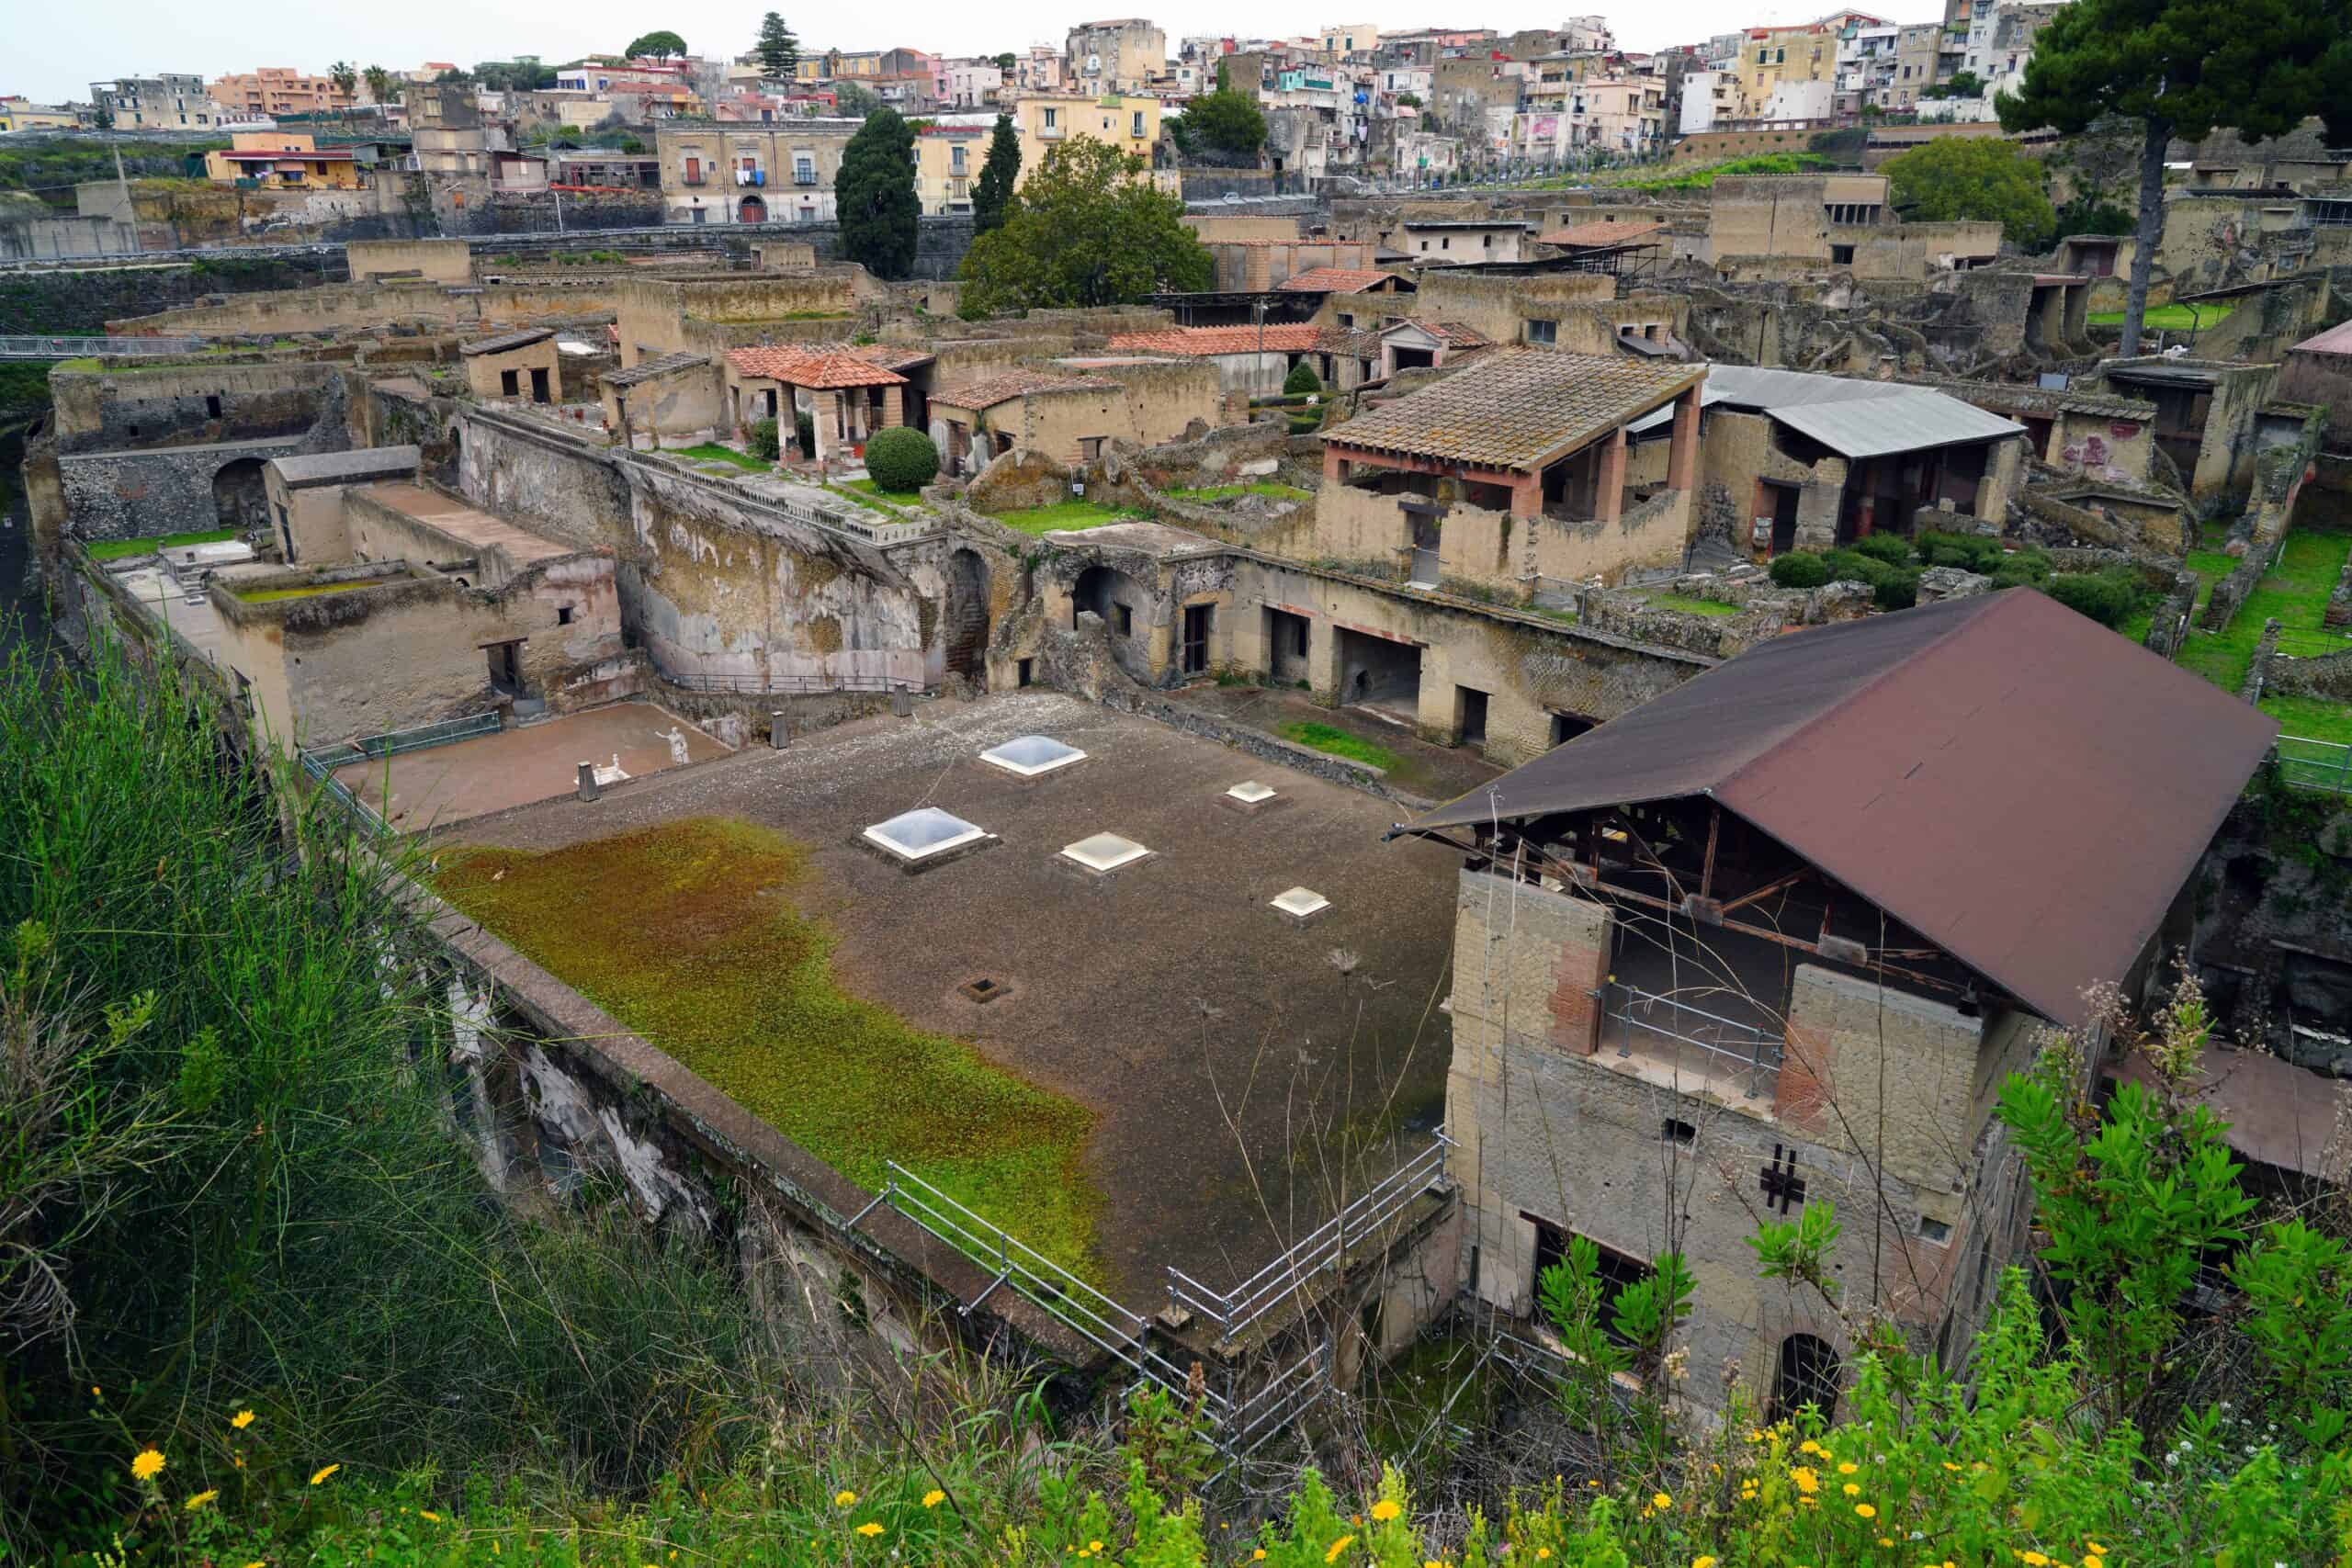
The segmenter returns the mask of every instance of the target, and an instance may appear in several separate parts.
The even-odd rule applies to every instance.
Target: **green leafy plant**
[[[752,456],[772,463],[780,457],[778,421],[773,416],[754,420],[746,429],[745,446]]]
[[[913,492],[929,483],[939,472],[940,461],[936,446],[926,434],[906,426],[894,426],[879,432],[865,444],[865,458],[867,471],[878,489],[891,492]]]
[[[1322,383],[1312,364],[1304,358],[1289,371],[1283,384],[1283,393],[1292,396],[1318,394],[1322,389]]]
[[[915,186],[914,133],[896,110],[884,106],[870,113],[844,148],[836,183],[836,202],[843,254],[883,279],[902,279],[910,274],[917,249],[921,208]]]
[[[1789,551],[1773,557],[1768,569],[1770,579],[1776,585],[1787,588],[1807,590],[1826,585],[1831,580],[1828,565],[1818,553],[1806,551]]]

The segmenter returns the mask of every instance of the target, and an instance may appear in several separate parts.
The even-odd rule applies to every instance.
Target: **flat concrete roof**
[[[401,480],[366,485],[362,493],[392,509],[463,543],[484,547],[497,547],[519,566],[582,553],[579,548],[552,540],[443,493]]]
[[[1096,1117],[1080,1164],[1102,1201],[1095,1235],[1107,1284],[1140,1311],[1159,1305],[1170,1263],[1214,1289],[1228,1289],[1328,1217],[1338,1200],[1421,1147],[1442,1118],[1450,1044],[1444,1016],[1459,856],[1430,843],[1380,839],[1400,813],[1385,802],[1159,725],[1052,693],[924,704],[914,719],[876,717],[627,786],[592,805],[560,798],[461,824],[450,836],[464,842],[544,851],[700,816],[740,817],[807,845],[812,873],[788,895],[839,932],[831,964],[838,985],[921,1029],[968,1038],[987,1059],[1084,1104]],[[924,805],[967,818],[1000,841],[913,874],[859,841],[865,827]],[[1027,781],[979,761],[982,750],[1037,733],[1084,750],[1085,761]],[[1063,860],[1063,848],[1104,832],[1138,841],[1150,855],[1100,877]],[[1331,902],[1306,924],[1268,907],[1272,898],[1303,885]],[[1252,778],[1274,788],[1275,801],[1237,811],[1226,792]],[[999,999],[978,1004],[959,989],[979,976],[998,982]],[[1365,1154],[1352,1169],[1339,1154],[1341,1128]]]
[[[401,832],[415,832],[576,792],[578,762],[618,769],[631,780],[680,766],[669,735],[675,731],[690,762],[702,762],[725,754],[728,749],[707,734],[654,704],[630,700],[459,742],[345,765],[334,775]]]
[[[289,455],[270,459],[268,465],[288,486],[294,488],[413,475],[420,460],[420,448],[413,445],[359,448],[342,452]]]

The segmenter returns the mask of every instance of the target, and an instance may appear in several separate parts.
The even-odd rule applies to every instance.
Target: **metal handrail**
[[[11,334],[0,336],[0,358],[64,359],[107,355],[163,355],[187,353],[202,346],[203,340],[190,337],[78,336]]]
[[[2352,745],[2281,734],[2277,742],[2280,778],[2290,786],[2341,795],[2352,795]]]
[[[1181,1396],[1191,1397],[1188,1375],[1148,1345],[1148,1321],[896,1162],[888,1162],[885,1188],[851,1223],[854,1226],[877,1205],[887,1204],[980,1266],[994,1270],[994,1277],[970,1303],[958,1305],[959,1315],[967,1315],[998,1289],[1009,1285],[1063,1324],[1132,1369]],[[1214,1393],[1203,1391],[1206,1408],[1221,1420],[1228,1411],[1227,1401]]]
[[[1672,997],[1645,991],[1612,980],[1602,987],[1603,1014],[1624,1024],[1627,1032],[1618,1050],[1621,1056],[1631,1055],[1631,1030],[1638,1028],[1747,1065],[1754,1073],[1779,1069],[1785,1043],[1781,1035],[1755,1025],[1713,1014]],[[1690,1031],[1682,1022],[1686,1017],[1715,1025],[1748,1041],[1744,1052]],[[1645,1018],[1636,1019],[1632,1011],[1636,1005],[1648,1009],[1663,1006],[1672,1010],[1675,1027],[1666,1027]],[[1758,1098],[1761,1089],[1752,1079],[1747,1097]]]
[[[1198,1314],[1216,1325],[1221,1338],[1231,1341],[1319,1271],[1344,1264],[1348,1238],[1376,1231],[1423,1191],[1443,1180],[1445,1156],[1453,1143],[1440,1129],[1433,1143],[1267,1265],[1227,1292],[1217,1292],[1172,1265],[1167,1267],[1167,1288],[1171,1303]]]
[[[918,683],[891,676],[846,674],[760,675],[675,674],[662,671],[661,678],[666,682],[690,691],[789,694],[820,694],[840,692],[889,693],[918,690]]]

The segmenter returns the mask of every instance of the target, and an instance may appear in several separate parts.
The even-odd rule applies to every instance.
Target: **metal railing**
[[[1630,1056],[1635,1029],[1738,1063],[1750,1070],[1747,1098],[1759,1098],[1765,1074],[1777,1072],[1781,1063],[1784,1041],[1779,1032],[1709,1012],[1676,998],[1611,981],[1601,987],[1603,1018],[1620,1024],[1619,1057]]]
[[[306,768],[315,762],[330,772],[353,762],[374,758],[384,758],[498,732],[503,728],[500,714],[493,709],[391,732],[357,738],[352,741],[305,750],[302,754]]]
[[[888,1205],[993,1275],[972,1302],[957,1306],[958,1315],[968,1315],[999,1289],[1008,1287],[1135,1371],[1183,1397],[1190,1397],[1189,1374],[1149,1345],[1149,1322],[1068,1269],[897,1163],[888,1161],[885,1189],[849,1222],[853,1228],[877,1206]],[[1204,1412],[1221,1426],[1232,1408],[1222,1395],[1204,1390]]]
[[[767,694],[824,694],[837,693],[867,693],[887,694],[902,690],[912,693],[921,683],[889,676],[848,674],[763,675],[674,674],[663,671],[661,678],[667,683],[695,692]]]
[[[2352,745],[2282,734],[2278,738],[2277,750],[2281,780],[2293,788],[2352,795]]]
[[[347,786],[333,776],[333,768],[338,764],[331,763],[311,752],[300,753],[300,762],[307,775],[312,778],[363,835],[372,837],[390,837],[392,830],[385,818]]]
[[[30,359],[63,359],[107,355],[156,356],[184,354],[203,347],[204,340],[191,337],[0,335],[0,358]]]
[[[1317,1276],[1344,1269],[1349,1242],[1371,1236],[1419,1196],[1444,1183],[1446,1156],[1453,1144],[1440,1129],[1433,1143],[1272,1261],[1227,1292],[1214,1291],[1171,1265],[1166,1269],[1170,1303],[1193,1312],[1216,1328],[1219,1339],[1230,1342],[1279,1304],[1306,1289]]]

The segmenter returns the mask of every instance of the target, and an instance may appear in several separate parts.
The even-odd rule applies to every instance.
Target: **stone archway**
[[[250,457],[232,459],[215,471],[211,484],[218,527],[243,532],[266,525],[267,518],[262,458]]]
[[[989,586],[986,564],[976,551],[966,547],[954,552],[947,564],[945,613],[943,628],[945,641],[944,668],[948,673],[963,675],[976,684],[984,683],[989,628]]]

